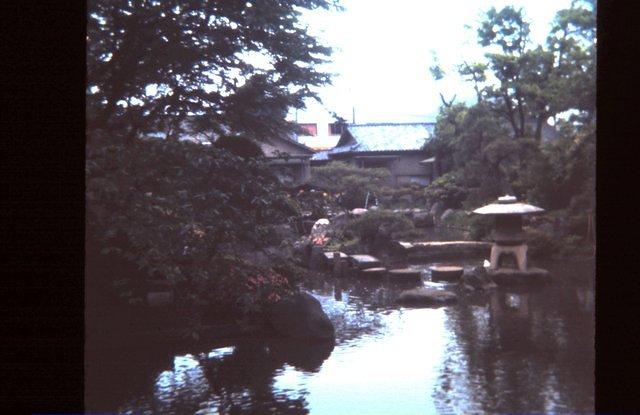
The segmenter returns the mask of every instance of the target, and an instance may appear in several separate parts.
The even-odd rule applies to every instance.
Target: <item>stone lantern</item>
[[[491,215],[495,217],[494,227],[491,237],[493,243],[491,251],[489,271],[492,275],[512,275],[522,276],[548,274],[547,270],[528,268],[528,259],[526,239],[522,226],[522,217],[526,214],[544,212],[542,208],[519,202],[516,197],[507,195],[499,198],[497,203],[493,203],[474,210],[473,213],[485,215]],[[507,269],[499,267],[501,257],[506,254],[511,254],[516,258],[517,269]]]

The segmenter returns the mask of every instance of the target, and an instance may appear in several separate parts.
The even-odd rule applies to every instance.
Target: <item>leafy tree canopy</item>
[[[459,75],[473,84],[479,101],[473,105],[444,103],[437,118],[433,139],[424,148],[435,157],[439,174],[451,172],[430,185],[426,192],[429,201],[441,201],[452,208],[464,205],[475,207],[508,192],[551,209],[562,209],[571,206],[593,209],[595,167],[595,67],[596,63],[595,2],[574,1],[570,8],[557,12],[545,45],[532,46],[529,37],[529,26],[521,10],[510,7],[489,10],[478,30],[478,43],[490,48],[486,62],[476,63],[464,62],[458,66]],[[542,126],[547,120],[570,110],[575,114],[564,120],[559,116],[555,123],[559,138],[554,142],[542,142]]]
[[[187,115],[204,115],[197,128],[212,130],[222,134],[232,131],[258,138],[289,131],[290,127],[284,120],[289,107],[304,108],[304,98],[318,98],[313,88],[330,82],[329,76],[316,67],[326,61],[331,51],[309,35],[300,20],[302,11],[338,7],[335,0],[252,0],[248,1],[224,0],[97,0],[88,2],[87,51],[87,107],[89,127],[129,131],[128,138],[134,137],[139,132],[153,131],[170,120],[173,128],[179,130]]]
[[[473,83],[479,102],[484,102],[509,125],[515,137],[535,137],[539,142],[542,134],[542,127],[548,118],[572,109],[577,113],[574,122],[589,123],[595,116],[596,32],[596,12],[595,1],[574,1],[569,9],[561,10],[557,13],[545,45],[533,45],[530,39],[530,29],[522,10],[509,6],[499,10],[491,8],[477,30],[479,46],[487,47],[486,62],[474,63],[465,62],[458,67],[458,72],[463,78]],[[488,82],[487,71],[492,75],[493,82]]]

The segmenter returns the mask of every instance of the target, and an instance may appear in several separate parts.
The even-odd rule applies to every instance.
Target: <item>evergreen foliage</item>
[[[539,45],[532,47],[529,37],[529,25],[521,11],[509,6],[499,10],[491,8],[478,29],[478,41],[481,46],[491,47],[491,53],[486,53],[486,62],[460,64],[459,75],[473,83],[479,100],[475,105],[455,104],[443,105],[437,118],[434,137],[424,148],[436,157],[438,170],[443,176],[428,186],[426,193],[430,202],[441,201],[448,207],[477,207],[505,193],[510,193],[551,210],[580,206],[584,212],[593,212],[595,188],[595,24],[595,2],[575,1],[570,8],[557,13],[545,46]],[[542,127],[549,117],[554,117],[559,137],[551,141],[542,141]],[[489,82],[488,71],[497,82]]]
[[[311,174],[311,183],[322,188],[330,189],[334,194],[339,193],[339,203],[344,207],[349,209],[360,208],[364,208],[367,192],[374,192],[386,183],[390,175],[389,170],[384,168],[360,168],[344,162],[339,162],[333,161],[324,166],[314,167]]]

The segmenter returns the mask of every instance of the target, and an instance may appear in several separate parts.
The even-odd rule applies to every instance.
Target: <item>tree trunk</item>
[[[516,124],[514,111],[512,106],[510,98],[505,90],[503,93],[503,97],[505,100],[505,105],[507,109],[507,118],[509,121],[514,131],[514,136],[518,138],[518,131],[517,124]]]
[[[519,91],[516,90],[516,97],[518,106],[519,122],[519,132],[518,137],[524,137],[525,133],[525,117],[523,105],[522,98],[520,95]]]
[[[536,120],[535,140],[539,143],[542,141],[541,134],[542,136],[542,127],[544,123],[545,119],[545,114],[543,113],[539,114]]]

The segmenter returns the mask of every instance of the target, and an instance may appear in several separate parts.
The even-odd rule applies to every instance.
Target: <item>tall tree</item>
[[[525,19],[522,10],[508,6],[499,11],[494,8],[490,9],[478,30],[478,39],[481,46],[490,47],[494,50],[486,55],[488,66],[499,83],[484,89],[490,104],[509,123],[515,137],[534,136],[539,142],[542,132],[542,127],[548,118],[568,110],[575,110],[582,113],[587,120],[595,114],[595,32],[596,24],[595,3],[591,1],[574,1],[569,9],[560,10],[557,14],[545,48],[541,45],[531,46],[529,24]],[[483,97],[478,85],[484,74],[484,66],[464,64],[460,69],[461,75],[474,82],[479,101]],[[528,126],[533,123],[533,131],[528,131]]]
[[[126,128],[130,136],[163,126],[170,135],[178,132],[188,114],[205,115],[198,123],[197,128],[223,132],[229,129],[259,138],[290,131],[284,117],[290,107],[303,108],[305,98],[318,98],[313,88],[330,82],[329,75],[318,69],[318,65],[326,61],[332,51],[308,34],[300,19],[302,11],[338,7],[337,0],[246,0],[94,0],[88,3],[87,50],[87,108],[89,128]]]

